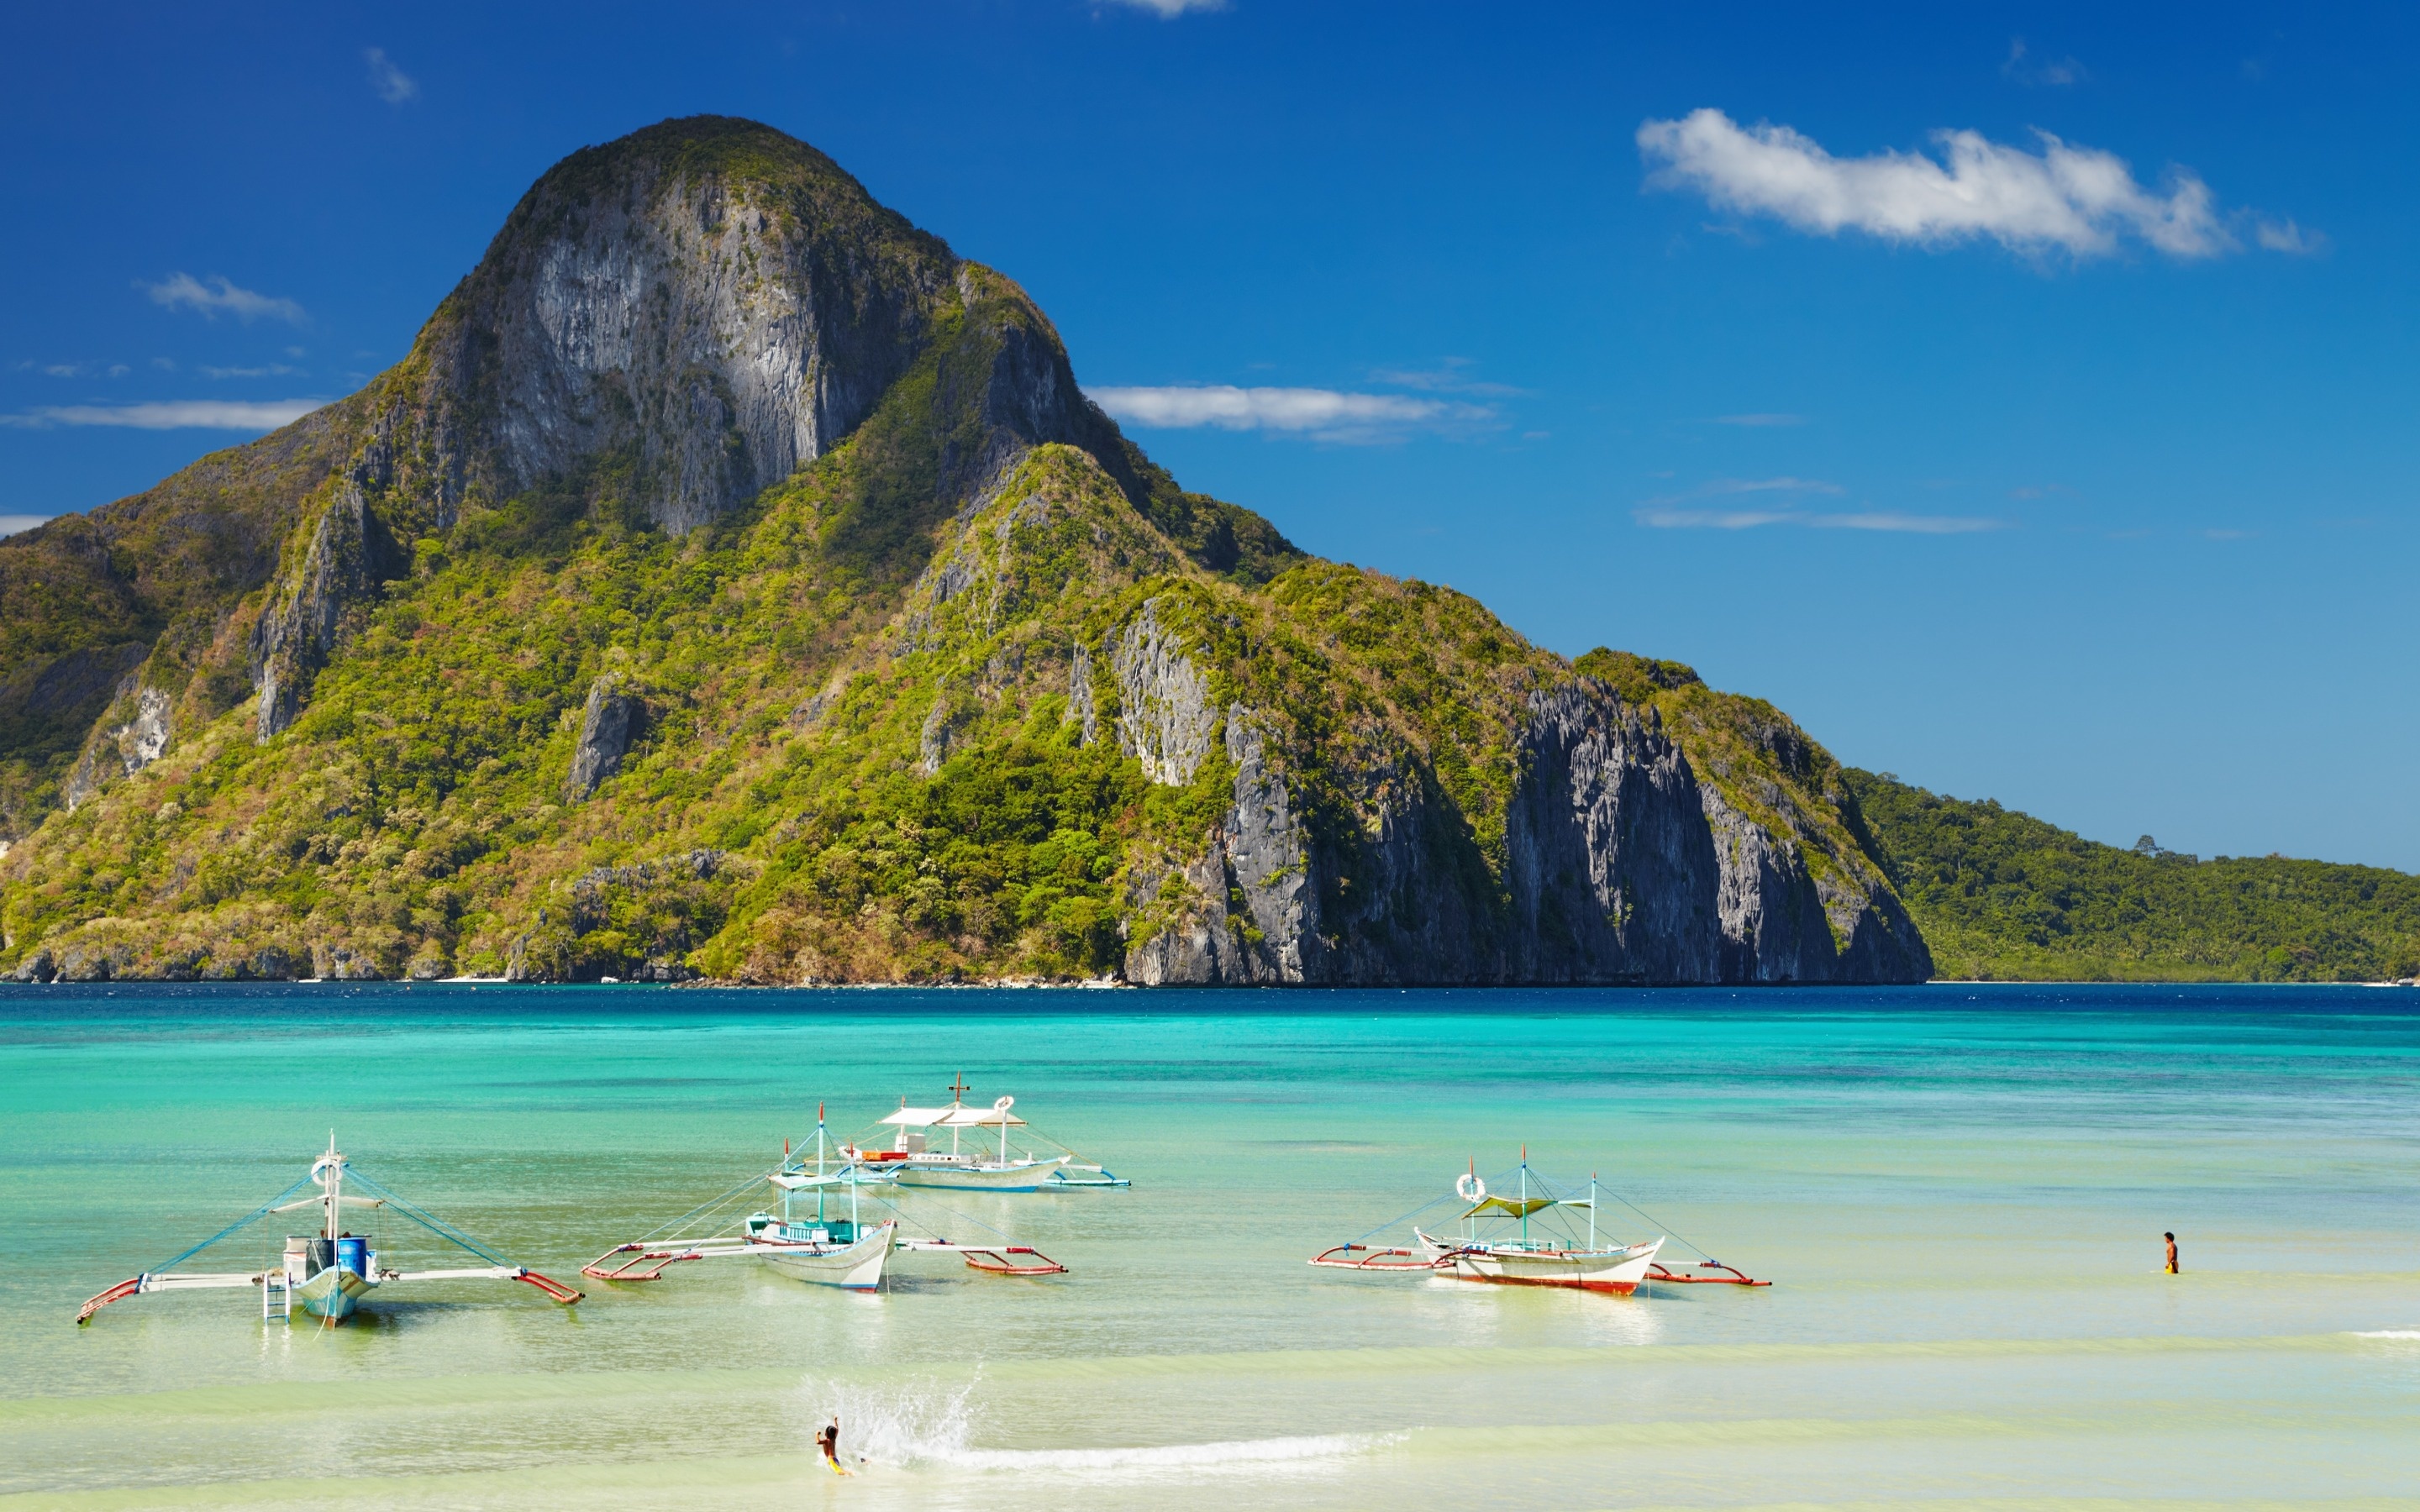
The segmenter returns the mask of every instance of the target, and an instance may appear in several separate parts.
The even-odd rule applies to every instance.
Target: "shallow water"
[[[1441,1499],[1466,1504],[2410,1504],[2420,1488],[2420,998],[2361,989],[2105,989],[1395,994],[701,993],[634,989],[278,987],[0,990],[0,1501],[53,1505],[643,1506],[701,1494],[850,1507],[1321,1506]],[[834,1130],[854,1134],[906,1095],[929,1103],[962,1071],[981,1102],[1010,1092],[1036,1127],[1135,1180],[1132,1191],[929,1197],[909,1211],[955,1238],[1006,1231],[1073,1267],[1046,1281],[981,1277],[927,1257],[875,1297],[802,1287],[737,1260],[680,1266],[651,1287],[598,1287],[572,1312],[509,1283],[449,1283],[381,1291],[343,1329],[262,1323],[250,1291],[140,1296],[74,1329],[78,1303],[243,1214],[299,1177],[332,1128],[360,1168],[525,1263],[569,1281],[585,1259],[766,1166],[828,1100]],[[1605,1183],[1654,1219],[1605,1204],[1627,1238],[1676,1233],[1776,1284],[1620,1298],[1311,1271],[1303,1259],[1438,1196],[1465,1166],[1509,1167],[1525,1141],[1541,1171]],[[257,1269],[289,1220],[272,1220],[187,1267]],[[839,1480],[814,1461],[811,1435],[836,1412],[863,1473]],[[374,1221],[390,1261],[441,1262],[384,1214]],[[2161,1275],[2159,1233],[2180,1232],[2186,1273]]]

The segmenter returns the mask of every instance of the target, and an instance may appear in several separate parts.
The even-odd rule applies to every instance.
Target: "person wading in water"
[[[2173,1232],[2165,1232],[2164,1236],[2165,1242],[2165,1273],[2172,1275],[2180,1273],[2180,1269],[2176,1237]]]

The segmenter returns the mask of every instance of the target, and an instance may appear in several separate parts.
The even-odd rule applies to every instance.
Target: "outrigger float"
[[[1670,1235],[1637,1243],[1608,1243],[1599,1238],[1597,1213],[1602,1189],[1592,1174],[1585,1189],[1559,1187],[1530,1170],[1525,1147],[1517,1170],[1497,1179],[1497,1192],[1472,1168],[1457,1179],[1450,1196],[1465,1206],[1459,1236],[1433,1234],[1414,1224],[1409,1247],[1372,1247],[1361,1239],[1332,1247],[1309,1261],[1315,1266],[1369,1273],[1433,1275],[1475,1282],[1566,1288],[1629,1296],[1644,1285],[1726,1285],[1751,1288],[1771,1286],[1705,1255],[1691,1270],[1716,1273],[1694,1274],[1670,1270],[1658,1258]],[[1373,1232],[1415,1219],[1448,1197],[1440,1196]],[[1584,1231],[1574,1215],[1586,1213]]]
[[[1074,1151],[1034,1133],[1025,1119],[1012,1112],[1016,1099],[1003,1095],[987,1107],[967,1105],[962,1099],[970,1089],[960,1074],[952,1084],[953,1103],[945,1107],[911,1107],[903,1095],[900,1109],[876,1120],[882,1149],[843,1145],[841,1153],[873,1170],[889,1172],[902,1187],[1022,1193],[1090,1188],[1125,1189],[1132,1184],[1098,1165],[1078,1161]],[[996,1129],[997,1148],[968,1149],[963,1142],[970,1131],[983,1134],[987,1147]],[[951,1143],[947,1151],[931,1148],[935,1131],[947,1130]],[[1019,1146],[1012,1147],[1010,1129],[1022,1129]],[[867,1145],[878,1136],[871,1133],[858,1137]]]
[[[329,1149],[316,1159],[305,1177],[250,1214],[167,1261],[95,1295],[83,1305],[75,1321],[86,1325],[101,1309],[127,1297],[158,1291],[260,1288],[263,1318],[289,1319],[297,1308],[332,1325],[354,1315],[362,1299],[376,1288],[396,1284],[474,1279],[517,1281],[532,1286],[560,1304],[574,1305],[585,1295],[516,1263],[361,1174],[336,1148],[332,1133]],[[387,1209],[488,1263],[474,1267],[400,1271],[381,1266],[372,1237],[346,1232],[342,1217],[346,1209]],[[287,1237],[281,1264],[256,1273],[184,1273],[176,1266],[271,1215],[317,1207],[325,1217],[318,1233]],[[343,1190],[349,1179],[367,1196],[349,1195]],[[315,1184],[319,1194],[289,1201]]]
[[[640,1241],[617,1245],[582,1268],[585,1275],[613,1284],[656,1281],[674,1264],[716,1258],[752,1257],[792,1279],[861,1292],[879,1289],[893,1253],[954,1255],[977,1273],[1016,1276],[1063,1274],[1067,1269],[1032,1247],[1009,1243],[960,1243],[937,1236],[903,1236],[901,1209],[878,1191],[897,1186],[897,1173],[869,1162],[845,1144],[833,1149],[819,1105],[812,1171],[802,1149],[794,1155],[786,1145],[782,1165],[745,1181]],[[759,1209],[732,1224],[734,1206],[768,1183],[780,1192],[779,1212]],[[869,1224],[862,1210],[868,1200],[890,1213]],[[799,1200],[810,1192],[815,1200],[812,1218],[797,1211]],[[846,1194],[846,1217],[838,1212],[840,1194]],[[715,1231],[689,1238],[701,1227]]]

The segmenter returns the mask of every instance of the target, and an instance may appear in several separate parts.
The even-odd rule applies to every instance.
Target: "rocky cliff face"
[[[1583,678],[1529,697],[1529,718],[1517,742],[1522,764],[1509,811],[1500,894],[1474,899],[1450,842],[1439,844],[1429,795],[1385,778],[1372,783],[1375,823],[1342,846],[1320,847],[1295,815],[1301,802],[1274,769],[1247,709],[1229,710],[1225,736],[1235,765],[1234,802],[1204,853],[1181,873],[1194,899],[1172,927],[1154,931],[1126,955],[1126,974],[1144,984],[1373,983],[1395,984],[1737,984],[1922,980],[1931,964],[1896,898],[1877,875],[1817,887],[1800,843],[1767,833],[1699,779],[1651,707],[1640,712],[1603,685]],[[1359,900],[1327,916],[1334,933],[1322,933],[1322,890]]]
[[[509,975],[521,980],[935,980],[1118,975],[1140,984],[1756,982],[1911,980],[1930,969],[1923,947],[1862,843],[1836,764],[1776,710],[1706,688],[1684,668],[1598,652],[1575,668],[1452,592],[1307,559],[1249,511],[1178,488],[1083,398],[1056,332],[1016,285],[906,224],[814,149],[750,123],[701,117],[575,155],[541,179],[400,364],[353,398],[112,509],[0,548],[0,809],[42,825],[0,859],[0,967],[28,978]]]

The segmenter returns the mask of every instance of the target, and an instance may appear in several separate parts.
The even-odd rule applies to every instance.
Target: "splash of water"
[[[1404,1434],[1333,1434],[1159,1445],[1022,1449],[979,1448],[972,1444],[980,1371],[973,1380],[954,1384],[925,1380],[883,1386],[810,1380],[800,1390],[807,1435],[836,1418],[841,1426],[843,1461],[911,1470],[939,1468],[982,1472],[1058,1472],[1090,1475],[1150,1475],[1213,1467],[1256,1466],[1264,1472],[1316,1468],[1320,1462],[1365,1454],[1400,1441]]]

